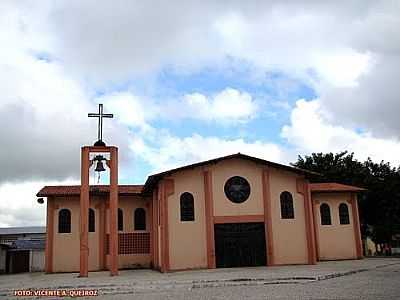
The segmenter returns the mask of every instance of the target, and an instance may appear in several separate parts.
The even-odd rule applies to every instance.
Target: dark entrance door
[[[230,223],[228,224],[214,224],[215,234],[216,267],[233,267],[256,266],[266,266],[266,248],[264,223]]]
[[[14,273],[29,272],[29,258],[30,254],[28,250],[25,250],[21,251],[10,251],[10,262],[11,264],[10,273]]]

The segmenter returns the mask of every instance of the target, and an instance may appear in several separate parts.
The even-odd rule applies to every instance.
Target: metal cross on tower
[[[102,140],[103,122],[103,118],[113,118],[113,114],[104,114],[103,111],[103,104],[99,104],[99,109],[98,113],[90,113],[89,112],[88,117],[94,117],[98,118],[98,139],[95,143],[94,146],[106,146],[104,142]]]

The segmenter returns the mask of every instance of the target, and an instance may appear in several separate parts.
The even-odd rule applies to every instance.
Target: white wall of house
[[[44,271],[45,258],[45,254],[44,250],[31,250],[30,255],[30,272],[40,272]]]

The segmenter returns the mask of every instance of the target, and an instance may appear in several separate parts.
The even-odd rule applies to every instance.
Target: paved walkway
[[[120,271],[120,276],[110,277],[108,272],[90,272],[88,278],[78,278],[78,273],[58,274],[29,273],[10,275],[0,275],[0,299],[10,298],[15,289],[93,289],[98,290],[100,295],[119,295],[135,293],[153,293],[157,291],[182,290],[232,286],[246,286],[269,285],[286,283],[295,284],[302,284],[374,270],[390,266],[400,266],[400,258],[369,258],[371,259],[323,262],[313,266],[304,265],[298,266],[288,266],[266,267],[219,269],[175,272],[164,274],[150,270],[132,270]]]

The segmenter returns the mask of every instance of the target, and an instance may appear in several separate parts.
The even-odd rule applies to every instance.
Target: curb
[[[357,269],[349,271],[343,272],[334,273],[330,274],[317,276],[317,280],[319,281],[326,280],[334,278],[346,276],[350,275],[378,269],[394,265],[400,265],[400,262],[394,262],[396,263],[391,263],[382,265],[374,266],[375,267]]]

